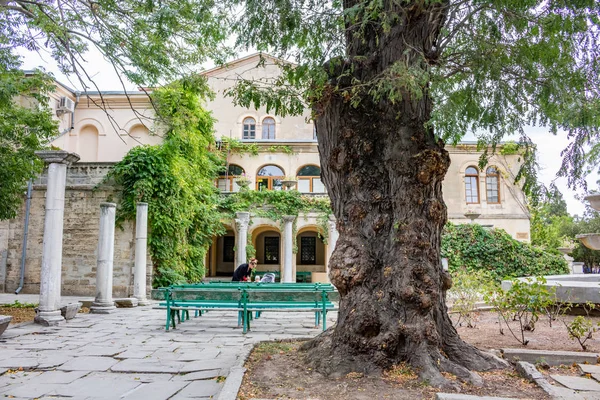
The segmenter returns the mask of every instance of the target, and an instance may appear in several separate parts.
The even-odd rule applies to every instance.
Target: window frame
[[[500,179],[500,174],[499,169],[495,166],[489,166],[486,170],[486,199],[488,204],[501,204]],[[495,178],[496,182],[495,186],[497,201],[490,201],[490,185],[489,178]],[[488,172],[493,169],[494,173]],[[492,191],[493,193],[493,188]]]
[[[479,176],[479,169],[473,166],[468,166],[465,170],[464,180],[465,186],[465,196],[466,204],[480,204]],[[469,199],[473,197],[473,188],[475,189],[476,201],[469,201]],[[475,173],[471,173],[467,172],[472,168],[477,172]],[[469,190],[469,186],[471,187]]]
[[[307,193],[326,193],[326,191],[323,181],[322,183],[320,172],[321,174],[321,168],[319,165],[313,164],[307,164],[298,168],[296,175],[298,182],[301,180],[308,180],[309,182],[309,192],[304,192]],[[307,167],[311,167],[311,166],[319,169],[319,175],[300,175],[301,171],[305,168]],[[324,190],[321,192],[315,192],[314,189],[314,180],[315,178],[321,180],[321,186],[322,184]]]
[[[234,183],[235,176],[243,174],[245,174],[245,169],[240,166],[236,164],[230,164],[228,167],[225,175],[221,175],[217,178],[216,182],[216,186],[219,190],[219,184],[221,180],[225,180],[227,181],[226,185],[228,190],[224,190],[224,192],[236,192],[240,190],[235,190]],[[232,167],[237,167],[241,169],[241,173],[240,174],[236,174],[231,172],[230,171]]]
[[[235,262],[235,236],[227,235],[229,236],[223,236],[223,252],[222,256],[223,262]],[[226,250],[230,249],[231,251],[229,252]],[[227,257],[230,255],[232,257]]]
[[[281,189],[273,189],[273,181],[276,180],[283,181],[285,178],[285,170],[281,167],[275,164],[266,164],[258,168],[256,175],[255,189],[258,191],[263,190],[287,190],[281,183]],[[260,175],[260,171],[269,166],[277,167],[282,173],[282,175],[272,175],[274,176],[266,175]],[[261,189],[261,182],[267,181],[267,187]]]
[[[250,116],[246,116],[242,121],[242,139],[245,140],[255,140],[256,138],[256,126],[257,126],[255,117]],[[246,122],[251,122],[248,120],[252,120],[252,124]]]
[[[276,265],[280,264],[281,259],[280,250],[281,241],[279,236],[264,236],[264,259],[264,264],[271,265]],[[267,248],[268,246],[273,249],[276,254],[276,260],[267,260]],[[277,245],[275,247],[272,243],[267,243],[275,240],[277,241]]]
[[[276,138],[276,122],[274,118],[272,117],[266,117],[262,119],[261,130],[262,134],[261,135],[263,140],[275,140]],[[272,121],[272,123],[265,123],[265,121]],[[272,132],[270,132],[270,128],[272,128]],[[265,133],[265,129],[266,127],[267,131]],[[272,134],[272,137],[268,137]]]
[[[316,265],[317,257],[317,236],[300,236],[300,265]],[[308,260],[304,259],[305,251],[305,247],[312,249],[312,259]],[[305,244],[304,241],[312,241],[312,244]]]

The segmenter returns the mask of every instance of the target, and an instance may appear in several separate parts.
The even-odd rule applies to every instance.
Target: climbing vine
[[[298,216],[302,215],[307,216],[309,212],[315,212],[320,215],[317,219],[318,225],[318,233],[326,240],[328,231],[327,222],[329,217],[332,213],[329,197],[317,197],[301,195],[298,191],[293,190],[281,191],[258,191],[242,190],[242,191],[226,196],[221,199],[220,209],[224,216],[222,217],[231,219],[235,217],[235,213],[241,211],[251,211],[253,217],[261,217],[270,219],[276,221],[282,222],[284,216]],[[297,217],[293,229],[295,239],[297,230],[296,227]]]
[[[136,203],[140,201],[149,203],[148,224],[150,232],[148,244],[154,267],[154,287],[185,281],[199,281],[204,275],[204,259],[213,237],[225,233],[218,209],[219,195],[214,185],[222,159],[214,148],[213,119],[202,107],[201,99],[205,98],[209,91],[203,78],[193,76],[181,80],[153,92],[152,97],[161,129],[165,134],[163,143],[153,146],[140,146],[133,149],[114,167],[106,179],[114,179],[120,188],[120,202],[118,210],[118,221],[135,220]]]

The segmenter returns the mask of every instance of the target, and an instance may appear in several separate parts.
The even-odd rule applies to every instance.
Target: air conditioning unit
[[[75,104],[74,101],[67,97],[61,97],[59,101],[59,104],[57,108],[57,114],[73,113],[75,108]]]

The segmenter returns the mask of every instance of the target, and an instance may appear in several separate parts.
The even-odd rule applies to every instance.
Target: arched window
[[[476,167],[470,166],[465,171],[465,180],[466,202],[468,204],[479,203],[479,172]]]
[[[299,169],[297,174],[298,178],[298,191],[306,193],[325,193],[325,188],[320,178],[320,174],[321,172],[320,167],[313,165],[308,165]]]
[[[486,171],[486,184],[487,200],[488,204],[500,204],[500,196],[499,189],[500,185],[499,172],[497,168],[493,166],[489,166]]]
[[[284,171],[280,167],[273,165],[266,165],[259,170],[257,174],[256,185],[257,190],[282,190],[282,181],[285,175]]]
[[[220,191],[229,192],[236,192],[240,189],[234,179],[237,176],[244,174],[244,169],[237,165],[231,164],[228,168],[223,170],[217,181],[217,186]]]
[[[268,117],[263,119],[262,124],[262,139],[275,139],[275,134],[276,128],[275,121],[272,117]]]
[[[256,121],[253,117],[248,117],[244,119],[243,124],[243,139],[255,139],[256,133]]]

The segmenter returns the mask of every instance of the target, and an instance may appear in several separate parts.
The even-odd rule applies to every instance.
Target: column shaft
[[[113,312],[116,308],[112,299],[113,263],[114,251],[114,239],[115,217],[116,205],[113,203],[101,203],[98,251],[96,278],[96,298],[90,309],[90,312],[104,314]]]
[[[136,223],[136,240],[135,255],[134,278],[134,297],[138,299],[138,305],[147,305],[149,303],[146,297],[146,277],[147,273],[146,269],[147,263],[147,229],[148,203],[137,202]]]
[[[40,284],[40,295],[39,308],[34,321],[43,325],[56,325],[64,320],[60,312],[61,302],[61,280],[63,233],[63,224],[67,167],[69,163],[79,161],[78,155],[64,151],[40,151],[35,154],[48,164],[48,174],[45,209],[44,233],[42,254]]]
[[[294,216],[283,216],[284,224],[284,259],[283,257],[284,265],[284,272],[282,282],[294,282],[295,278],[293,275],[293,264],[292,266],[293,258],[293,222],[295,218]]]

